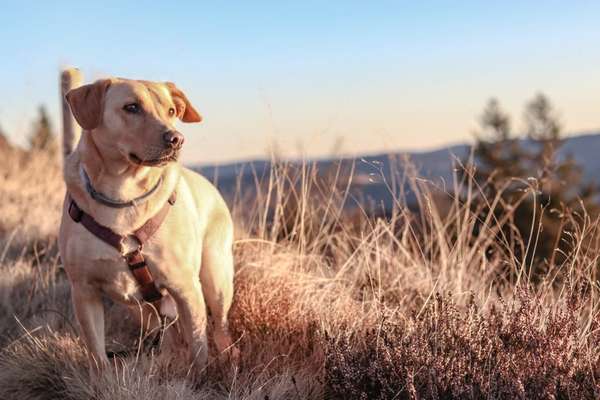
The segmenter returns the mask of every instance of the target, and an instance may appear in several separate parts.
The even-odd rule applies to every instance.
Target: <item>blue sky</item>
[[[597,22],[600,11],[600,2],[418,2],[257,2],[99,2],[92,6],[79,2],[40,2],[34,6],[16,2],[3,3],[0,18],[0,49],[3,54],[0,105],[0,124],[14,142],[23,143],[39,104],[47,105],[58,131],[58,70],[67,64],[80,67],[88,80],[110,75],[176,82],[189,96],[206,119],[202,124],[180,126],[187,139],[184,159],[189,162],[213,162],[263,156],[275,145],[285,155],[325,156],[332,153],[357,154],[393,149],[424,149],[471,139],[478,113],[488,98],[494,95],[514,117],[518,129],[523,104],[539,90],[548,94],[558,108],[566,131],[574,132],[600,129],[600,29]]]

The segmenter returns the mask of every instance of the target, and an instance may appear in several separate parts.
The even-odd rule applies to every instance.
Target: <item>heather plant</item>
[[[588,350],[598,344],[598,320],[592,320],[587,336],[582,337],[577,314],[588,305],[586,299],[576,295],[555,312],[546,311],[540,298],[523,289],[518,291],[516,298],[509,303],[501,301],[486,313],[481,313],[476,304],[471,302],[464,310],[455,304],[450,293],[445,296],[439,295],[418,314],[413,314],[401,323],[395,321],[393,315],[381,314],[378,327],[360,333],[360,339],[350,335],[328,339],[326,370],[326,387],[331,398],[358,398],[373,399],[408,398],[463,399],[508,398],[544,399],[553,398],[590,399],[599,395],[597,382],[599,355]],[[358,339],[362,345],[355,345]]]

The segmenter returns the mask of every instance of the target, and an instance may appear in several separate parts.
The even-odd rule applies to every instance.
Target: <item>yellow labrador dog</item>
[[[112,78],[74,88],[65,95],[75,120],[84,130],[75,150],[65,158],[64,173],[67,189],[59,239],[60,254],[72,286],[72,298],[81,333],[94,363],[101,366],[108,363],[105,346],[103,295],[127,304],[139,314],[141,303],[146,314],[142,322],[150,318],[151,303],[165,315],[177,315],[179,327],[178,342],[187,346],[189,360],[202,365],[207,357],[206,323],[207,319],[205,299],[214,323],[214,340],[219,353],[232,346],[227,327],[227,316],[233,297],[232,222],[227,206],[214,186],[201,176],[176,162],[185,137],[175,129],[176,120],[187,122],[200,122],[201,118],[184,93],[173,84]]]

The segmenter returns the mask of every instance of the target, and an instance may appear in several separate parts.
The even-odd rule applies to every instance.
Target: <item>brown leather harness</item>
[[[93,217],[83,211],[77,204],[70,195],[68,212],[72,220],[77,223],[81,223],[87,230],[99,239],[113,247],[121,254],[123,254],[123,242],[129,237],[133,237],[139,244],[139,248],[123,256],[139,286],[144,301],[152,303],[161,299],[162,295],[156,285],[142,253],[144,244],[153,236],[160,227],[165,219],[170,209],[176,203],[176,193],[174,191],[158,213],[143,224],[139,229],[135,230],[132,234],[124,236],[116,233],[111,229],[95,221]]]

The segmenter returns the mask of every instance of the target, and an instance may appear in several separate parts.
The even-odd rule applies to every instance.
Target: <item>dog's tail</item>
[[[70,90],[81,86],[83,78],[81,72],[75,68],[69,68],[61,71],[61,97],[63,120],[63,155],[65,157],[72,153],[75,148],[76,147],[81,135],[81,128],[75,120],[75,119],[66,100],[66,95]]]

